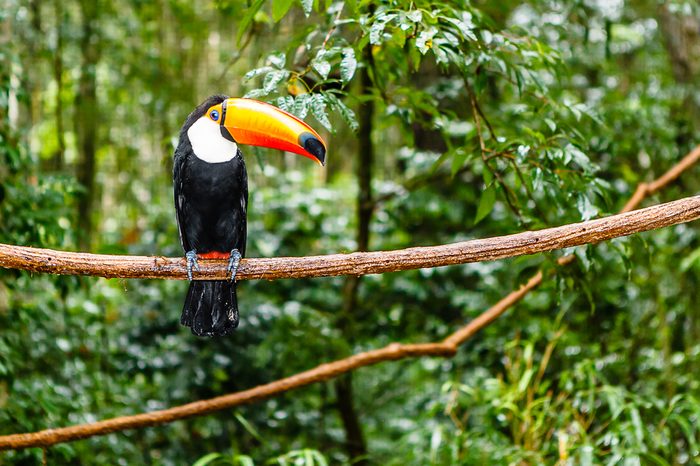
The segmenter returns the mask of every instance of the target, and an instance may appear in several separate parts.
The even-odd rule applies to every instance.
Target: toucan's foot
[[[229,279],[233,282],[235,279],[241,259],[242,257],[240,253],[237,249],[233,249],[230,253],[229,261],[227,271],[231,273],[231,278]]]
[[[186,252],[185,256],[187,261],[187,272],[188,280],[191,281],[193,280],[193,267],[197,272],[201,271],[198,263],[197,258],[196,250],[193,250]]]

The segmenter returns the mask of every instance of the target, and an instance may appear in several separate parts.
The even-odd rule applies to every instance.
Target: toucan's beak
[[[326,147],[325,143],[318,133],[300,119],[283,110],[269,104],[251,99],[239,98],[228,98],[222,103],[221,128],[222,134],[227,138],[227,133],[238,144],[258,146],[272,148],[296,153],[312,159],[321,165],[325,164]]]

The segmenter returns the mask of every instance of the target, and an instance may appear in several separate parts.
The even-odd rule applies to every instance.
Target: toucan
[[[239,320],[235,280],[240,260],[245,255],[247,232],[248,183],[245,163],[239,145],[261,146],[296,153],[314,160],[321,165],[325,164],[326,146],[321,136],[302,120],[272,105],[251,99],[215,95],[208,98],[189,115],[181,128],[178,145],[174,154],[173,180],[175,209],[181,244],[185,252],[188,278],[190,282],[181,316],[181,323],[198,336],[226,336],[238,326]],[[201,280],[193,281],[193,271],[199,271],[198,259],[228,259],[228,269],[230,280],[214,281]]]

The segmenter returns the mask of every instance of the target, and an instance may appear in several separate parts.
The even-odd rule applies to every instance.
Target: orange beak
[[[272,105],[251,99],[239,98],[228,98],[222,103],[221,131],[225,137],[227,132],[237,144],[259,146],[292,152],[312,159],[321,165],[325,164],[326,147],[325,143],[318,133],[297,117]]]

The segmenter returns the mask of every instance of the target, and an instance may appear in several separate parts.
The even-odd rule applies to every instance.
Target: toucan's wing
[[[236,247],[238,249],[242,256],[245,256],[246,245],[247,241],[247,216],[248,194],[248,184],[247,171],[244,163],[242,163],[241,178],[240,184],[242,188],[241,198],[242,214],[242,219],[238,223],[238,239]]]
[[[183,215],[185,207],[185,198],[183,188],[186,157],[179,149],[175,151],[173,169],[174,201],[179,234],[181,244],[185,252],[190,251],[191,250],[189,242],[183,233]]]

